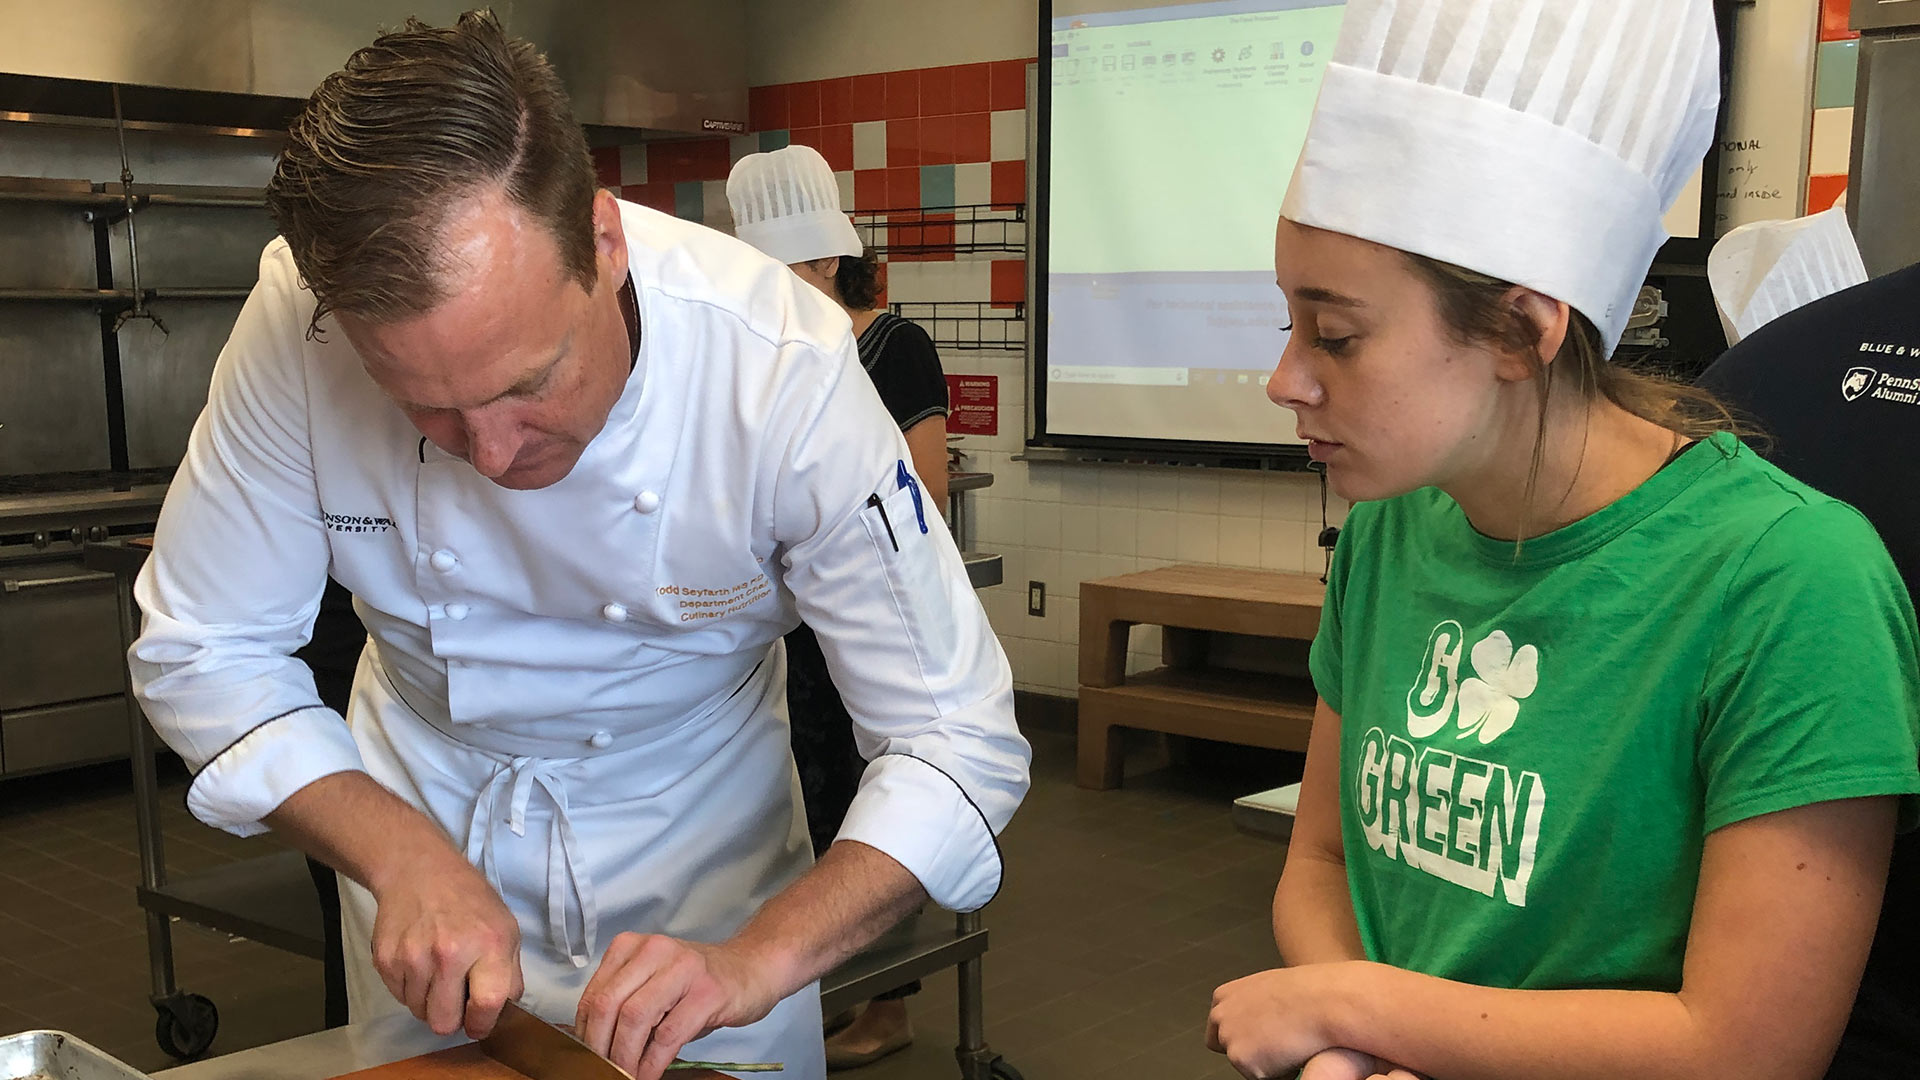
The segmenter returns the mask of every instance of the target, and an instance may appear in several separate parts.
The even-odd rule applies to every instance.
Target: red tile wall
[[[1848,187],[1848,175],[1814,175],[1809,177],[1809,188],[1807,212],[1811,214],[1831,209]]]
[[[873,208],[887,206],[887,178],[888,170],[884,169],[855,170],[855,206]]]
[[[821,124],[826,125],[848,124],[852,121],[852,90],[853,80],[850,76],[820,81],[821,103]]]
[[[1008,307],[1022,303],[1026,300],[1025,260],[1002,260],[991,263],[991,302],[994,307]]]
[[[920,203],[920,173],[917,166],[891,167],[885,170],[887,181],[887,201],[882,206],[890,208],[917,207]]]
[[[956,162],[977,162],[990,160],[990,114],[986,112],[969,112],[954,116],[954,153]]]
[[[671,214],[676,212],[674,184],[670,182],[653,182],[642,184],[622,185],[619,189],[621,198]]]
[[[617,147],[593,148],[591,155],[595,169],[597,183],[602,186],[617,187],[621,183],[619,151]]]
[[[953,108],[956,113],[985,112],[991,110],[990,93],[991,74],[997,65],[981,63],[954,67],[953,72]],[[1024,71],[1027,60],[1004,62],[1014,64]]]
[[[850,121],[861,122],[885,119],[885,94],[886,80],[883,74],[852,76],[851,83]],[[757,130],[767,130],[751,120],[749,125]]]
[[[749,95],[750,127],[754,132],[788,130],[790,142],[818,148],[837,172],[853,169],[853,123],[886,121],[886,172],[935,165],[987,162],[991,157],[991,112],[1025,107],[1025,58],[1001,61],[906,70],[752,88]],[[902,204],[870,201],[908,190],[905,178],[856,177],[856,208],[878,209]],[[1004,170],[1002,162],[994,168],[995,202],[1024,201],[1024,169]],[[718,180],[725,172],[700,178]],[[661,179],[650,170],[648,180]]]
[[[821,126],[821,88],[818,82],[791,84],[788,88],[789,128],[798,129]]]
[[[1859,33],[1849,28],[1851,0],[1822,0],[1821,9],[1821,41],[1845,40],[1857,38]]]
[[[1026,199],[1026,163],[1022,161],[998,161],[991,164],[991,176],[990,199],[993,205],[998,206],[1024,203]]]
[[[1024,108],[1026,58],[900,71],[749,88],[749,125],[753,132],[787,130],[790,142],[817,148],[836,172],[854,169],[853,123],[883,120],[887,123],[886,179],[856,178],[856,206],[876,209],[902,203],[870,203],[869,198],[893,199],[911,189],[917,200],[918,183],[894,172],[919,166],[987,162],[991,156],[991,111]],[[592,151],[599,182],[610,187],[645,189],[647,198],[672,202],[657,185],[725,179],[731,164],[728,138],[704,138],[647,143],[646,184],[624,186],[616,147]],[[992,169],[995,202],[1018,202],[1024,198],[1024,164],[999,162]]]
[[[815,147],[836,172],[854,171],[854,206],[847,209],[886,209],[920,205],[920,167],[990,162],[993,111],[1025,108],[1025,71],[1029,58],[905,70],[749,88],[749,126],[752,132],[786,131],[790,143]],[[646,148],[646,183],[622,183],[619,149],[597,149],[592,153],[600,183],[618,189],[623,198],[674,213],[676,182],[725,180],[734,157],[727,137],[650,142]],[[854,123],[886,121],[886,167],[854,170]],[[991,163],[991,201],[996,205],[1025,202],[1026,162],[1000,161]],[[995,260],[991,273],[993,303],[1005,305],[1025,300],[1025,264],[1017,260]],[[951,244],[954,226],[934,217],[911,216],[915,226],[893,225],[899,243]],[[953,255],[900,253],[899,260],[951,259]],[[1825,0],[1827,7],[1845,6],[1845,0]]]
[[[729,140],[723,137],[656,142],[648,145],[646,180],[650,183],[725,179],[730,167]]]
[[[990,109],[997,110],[1025,108],[1026,99],[1025,82],[1026,61],[1013,62],[1001,62],[991,65],[990,96]]]

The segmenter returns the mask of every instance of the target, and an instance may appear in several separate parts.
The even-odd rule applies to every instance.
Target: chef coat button
[[[458,566],[459,561],[456,555],[450,550],[443,549],[434,552],[431,556],[429,562],[434,570],[444,573],[450,572]]]
[[[603,616],[608,622],[621,623],[626,621],[628,617],[628,612],[625,606],[618,603],[608,603],[600,610]]]
[[[610,746],[613,740],[611,734],[606,731],[597,731],[591,735],[588,741],[589,745],[596,749],[605,749]]]
[[[455,621],[464,620],[470,612],[469,605],[462,603],[451,603],[445,606],[446,617]]]
[[[643,514],[652,514],[658,509],[661,501],[660,496],[652,491],[644,491],[637,496],[634,501],[635,509]]]

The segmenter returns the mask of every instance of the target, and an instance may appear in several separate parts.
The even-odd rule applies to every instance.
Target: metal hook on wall
[[[1325,562],[1320,580],[1325,585],[1330,574],[1331,558],[1337,543],[1340,529],[1330,524],[1328,510],[1329,488],[1325,463],[1316,462],[1309,463],[1309,470],[1317,475],[1319,483],[1322,524],[1322,528],[1318,536],[1318,544],[1323,550]]]
[[[147,308],[145,292],[141,285],[137,238],[136,210],[138,201],[132,189],[134,179],[126,146],[124,121],[118,84],[111,84],[111,90],[116,134],[122,169],[120,173],[129,251],[129,267],[133,306],[121,312],[115,320],[114,329],[116,333],[131,319],[139,318],[148,320],[163,334],[169,333],[163,322]]]

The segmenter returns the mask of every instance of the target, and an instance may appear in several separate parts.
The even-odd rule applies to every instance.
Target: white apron
[[[721,942],[812,862],[788,745],[783,650],[775,646],[736,689],[667,728],[617,736],[601,749],[583,743],[581,757],[556,758],[496,733],[423,721],[402,698],[371,643],[360,661],[349,719],[369,774],[436,820],[487,875],[521,925],[525,1004],[552,1021],[572,1023],[577,1001],[612,937],[624,931],[659,933],[697,942]],[[713,1060],[785,1062],[785,1076],[806,1080],[825,1077],[817,984],[780,1003],[769,1017],[747,1028],[723,1029],[691,1044],[682,1056]],[[403,1010],[372,966],[370,945],[375,909],[371,893],[343,879],[341,904],[352,1020]],[[674,762],[700,761],[687,770],[660,768],[663,749]]]

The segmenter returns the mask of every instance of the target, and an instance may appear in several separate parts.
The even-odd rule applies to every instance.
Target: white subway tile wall
[[[1031,463],[1014,460],[1024,448],[1026,361],[1021,353],[948,350],[941,357],[948,373],[996,376],[1000,402],[998,435],[960,437],[967,467],[994,473],[993,486],[970,493],[968,549],[999,552],[1004,558],[1005,584],[980,593],[990,619],[1011,659],[1017,688],[1071,697],[1078,688],[1079,586],[1082,581],[1188,562],[1318,574],[1324,567],[1324,554],[1316,544],[1321,525],[1319,480],[1308,473],[1267,474],[1218,469]],[[1129,672],[1160,666],[1161,635],[1157,627],[1136,627],[1129,644]],[[900,263],[891,267],[890,288],[937,289],[941,278],[926,273],[927,264]],[[1045,585],[1045,615],[1028,614],[1029,582]],[[1327,519],[1335,525],[1344,520],[1347,504],[1330,496]],[[960,274],[977,265],[962,260],[950,265]]]
[[[853,171],[840,171],[834,173],[842,207],[855,206],[855,177]]]
[[[990,159],[994,161],[1016,161],[1025,160],[1027,156],[1027,139],[1026,110],[1022,109],[992,111],[990,121]]]
[[[956,359],[973,362],[967,373],[1002,374],[1002,435],[960,438],[969,466],[996,474],[994,486],[971,493],[969,549],[1000,552],[1005,561],[1006,583],[980,593],[990,619],[1010,658],[1018,689],[1070,696],[1078,690],[1080,582],[1184,562],[1319,574],[1325,558],[1316,541],[1321,527],[1318,478],[1303,474],[1240,474],[1190,468],[1028,463],[1014,460],[1023,445],[1020,433],[1010,434],[1004,387],[1020,357],[997,362],[983,354],[946,357],[949,372],[957,369]],[[1138,626],[1130,636],[1127,669],[1131,674],[1159,666],[1162,635],[1158,627]],[[1029,615],[1029,582],[1045,586],[1045,616]],[[1329,498],[1329,521],[1344,520],[1345,503]]]
[[[622,183],[646,184],[646,168],[647,156],[645,144],[633,144],[620,147],[619,155]]]
[[[853,166],[856,171],[886,168],[886,123],[882,120],[857,122],[853,124]]]
[[[991,196],[991,162],[957,163],[954,167],[955,203],[960,206],[977,206],[989,203]]]
[[[724,180],[711,180],[702,182],[701,189],[703,208],[703,223],[710,227],[731,234],[734,229],[730,204],[727,197]]]

